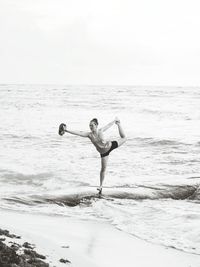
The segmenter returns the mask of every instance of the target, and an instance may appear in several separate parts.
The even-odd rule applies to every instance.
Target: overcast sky
[[[0,83],[44,83],[77,84],[108,84],[151,85],[200,85],[200,7],[199,0],[91,0],[0,0]]]

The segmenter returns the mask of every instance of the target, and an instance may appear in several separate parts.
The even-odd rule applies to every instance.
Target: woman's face
[[[93,121],[91,121],[89,125],[90,130],[92,131],[97,129],[97,124]]]

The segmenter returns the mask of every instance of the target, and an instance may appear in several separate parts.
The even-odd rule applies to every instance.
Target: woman
[[[98,120],[95,118],[91,120],[89,125],[91,132],[75,131],[70,130],[66,129],[66,125],[65,124],[61,124],[59,128],[59,134],[62,135],[66,132],[71,134],[76,135],[83,137],[88,137],[94,145],[99,153],[100,153],[101,159],[100,184],[100,185],[98,189],[100,195],[102,191],[103,182],[105,177],[105,173],[107,166],[109,155],[111,151],[125,143],[126,139],[124,132],[121,126],[120,120],[117,118],[105,126],[99,129],[98,128]],[[118,127],[120,138],[118,138],[114,141],[105,141],[103,137],[103,132],[110,128],[110,127],[115,124],[118,126]]]

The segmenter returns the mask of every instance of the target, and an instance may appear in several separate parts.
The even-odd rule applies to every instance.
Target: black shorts
[[[112,143],[111,147],[106,153],[102,154],[100,154],[102,159],[103,156],[104,157],[108,156],[112,150],[116,149],[118,146],[118,145],[117,141],[113,141],[110,143]]]

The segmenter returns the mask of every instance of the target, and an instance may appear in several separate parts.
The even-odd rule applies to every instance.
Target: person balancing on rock
[[[110,152],[118,147],[119,147],[126,142],[126,137],[123,130],[121,126],[120,120],[117,118],[103,127],[99,129],[98,128],[98,120],[95,118],[91,120],[89,124],[90,132],[76,131],[67,129],[66,124],[62,123],[59,127],[59,135],[63,136],[65,132],[75,135],[83,137],[88,137],[95,147],[100,154],[101,158],[101,162],[100,181],[100,185],[97,189],[101,195],[102,191],[103,183],[107,166],[109,156]],[[113,141],[108,141],[104,140],[103,136],[103,132],[104,132],[112,126],[114,125],[115,123],[118,127],[120,138],[117,138]]]

